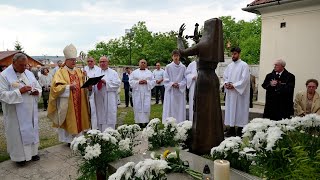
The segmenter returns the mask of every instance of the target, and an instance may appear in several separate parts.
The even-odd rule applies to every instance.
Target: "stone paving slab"
[[[39,151],[40,160],[35,162],[29,161],[26,166],[22,167],[18,167],[15,163],[9,160],[4,162],[0,163],[0,180],[34,180],[38,179],[45,180],[55,180],[53,179],[62,180],[72,180],[77,178],[77,171],[78,165],[80,161],[78,157],[75,157],[69,147],[65,144],[59,145],[44,149]]]

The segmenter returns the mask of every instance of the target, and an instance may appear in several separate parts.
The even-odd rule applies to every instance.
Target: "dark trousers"
[[[161,101],[163,105],[164,97],[164,89],[165,91],[164,86],[155,86],[155,90],[156,104],[160,103],[159,102],[159,93],[160,91],[161,99]]]
[[[129,102],[130,100],[130,104],[132,108],[133,106],[132,97],[129,96],[129,92],[130,90],[129,89],[125,89],[125,103],[128,108]]]
[[[49,92],[50,91],[43,91],[42,94],[44,109],[46,110],[48,106]]]

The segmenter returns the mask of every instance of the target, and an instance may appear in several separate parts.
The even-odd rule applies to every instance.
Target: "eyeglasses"
[[[89,62],[94,62],[92,61],[86,61]]]

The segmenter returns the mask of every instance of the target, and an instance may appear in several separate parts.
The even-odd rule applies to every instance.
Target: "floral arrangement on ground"
[[[189,168],[189,164],[187,161],[183,161],[180,157],[180,150],[176,149],[173,153],[168,150],[164,151],[161,155],[154,152],[150,153],[151,159],[146,159],[136,164],[133,162],[129,162],[123,166],[117,169],[115,173],[110,176],[108,180],[163,180],[167,179],[167,173],[187,173],[192,177],[197,180],[202,180],[202,173],[193,170]]]
[[[320,179],[320,141],[319,137],[320,133],[320,116],[313,114],[302,117],[295,117],[291,119],[286,119],[279,121],[274,121],[267,119],[258,118],[253,120],[243,128],[243,137],[231,137],[224,140],[219,146],[212,148],[211,153],[211,159],[225,159],[229,161],[232,167],[252,174],[263,178],[272,179]]]
[[[80,177],[77,179],[89,179],[100,176],[107,177],[107,167],[108,163],[133,155],[133,147],[137,146],[141,141],[141,139],[137,138],[141,129],[138,125],[134,124],[132,125],[125,125],[119,126],[116,130],[109,128],[102,132],[98,130],[90,130],[83,135],[75,138],[72,142],[70,147],[74,152],[77,155],[82,159],[79,169]],[[175,118],[168,118],[166,123],[162,124],[160,120],[156,118],[157,119],[152,119],[142,132],[142,135],[148,139],[149,149],[155,150],[161,147],[175,147],[180,146],[180,148],[188,148],[189,141],[191,137],[192,121],[187,121],[177,124]],[[153,165],[163,165],[160,159],[155,159],[152,161],[145,161],[148,163],[158,162]],[[127,164],[127,169],[133,166],[132,164]],[[158,180],[162,177],[160,172]]]
[[[111,128],[106,129],[104,132],[97,130],[90,130],[83,135],[75,138],[72,142],[70,147],[74,152],[77,155],[81,157],[82,161],[78,170],[81,175],[78,179],[91,179],[97,176],[107,177],[107,167],[108,163],[112,162],[121,158],[127,157],[133,155],[133,147],[137,145],[136,137],[138,132],[141,131],[140,127],[137,125],[122,125],[115,130]]]

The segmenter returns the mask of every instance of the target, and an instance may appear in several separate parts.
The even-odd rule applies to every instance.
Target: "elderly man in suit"
[[[263,88],[266,89],[266,102],[264,111],[263,118],[268,118],[272,120],[280,120],[286,118],[290,118],[294,113],[293,102],[295,82],[295,76],[289,72],[285,69],[286,63],[284,60],[280,59],[275,61],[274,65],[274,69],[271,73],[267,74],[267,75],[262,85]]]
[[[295,101],[294,99],[294,104],[295,116],[300,116],[302,117],[308,114],[316,113],[316,114],[320,115],[320,100],[319,95],[316,91],[316,90],[318,86],[318,81],[314,79],[310,79],[306,81],[306,86],[307,90],[306,91],[302,91],[296,94]]]

